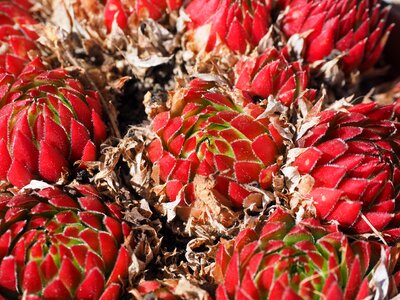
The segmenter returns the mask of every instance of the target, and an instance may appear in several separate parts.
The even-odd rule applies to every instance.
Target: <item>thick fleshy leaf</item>
[[[63,155],[59,152],[58,148],[55,148],[44,141],[41,141],[40,145],[39,160],[39,172],[41,177],[47,181],[54,182],[58,180],[61,176],[63,172],[68,170],[69,166],[68,162]]]
[[[195,0],[190,2],[185,9],[191,21],[188,25],[191,30],[190,36],[202,36],[198,40],[194,38],[196,45],[195,47],[200,50],[212,51],[219,43],[224,43],[230,49],[238,53],[244,53],[250,48],[254,48],[268,30],[270,19],[271,3],[253,0],[243,3],[228,0],[216,1],[205,1]],[[198,11],[203,11],[200,16]],[[205,28],[211,29],[206,31]],[[208,33],[204,37],[205,32]]]
[[[357,1],[342,0],[338,1],[324,0],[317,1],[301,0],[290,0],[288,1],[280,1],[284,10],[281,17],[280,26],[287,39],[297,34],[304,38],[304,46],[302,43],[302,52],[306,61],[312,63],[319,60],[329,60],[341,54],[340,68],[347,74],[359,70],[364,71],[373,66],[379,58],[392,26],[383,29],[386,19],[386,10],[376,1],[369,1],[365,0]]]
[[[99,299],[103,290],[105,282],[104,277],[102,273],[99,269],[95,268],[91,270],[90,270],[78,288],[75,296],[79,299]]]
[[[0,197],[0,214],[4,216],[6,221],[0,224],[8,230],[0,235],[0,282],[1,290],[14,298],[29,294],[32,299],[40,296],[47,299],[99,299],[103,293],[115,299],[119,294],[122,286],[128,276],[128,269],[130,262],[130,253],[123,243],[128,242],[128,237],[131,233],[129,226],[122,221],[123,216],[116,205],[111,209],[103,202],[99,201],[100,196],[94,187],[81,186],[77,188],[70,187],[64,191],[56,187],[47,188],[35,193],[21,191],[18,195],[10,197]]]
[[[102,294],[99,300],[118,300],[121,293],[121,288],[119,284],[110,284],[105,290]]]
[[[118,248],[117,248],[115,239],[108,233],[104,232],[100,232],[99,234],[99,238],[101,250],[101,253],[105,263],[106,268],[109,269],[113,266],[117,257],[118,252]]]
[[[70,299],[71,295],[67,288],[64,285],[59,279],[56,279],[49,284],[49,285],[44,288],[43,293],[43,297],[49,299]]]
[[[329,110],[319,114],[319,122],[311,127],[296,144],[306,149],[294,161],[291,165],[296,166],[301,176],[312,176],[313,178],[307,198],[312,199],[318,218],[338,223],[345,230],[361,234],[379,231],[385,235],[385,230],[391,230],[395,223],[391,224],[398,208],[397,201],[394,190],[398,184],[395,165],[399,158],[396,144],[399,137],[398,130],[399,124],[393,115],[394,111],[393,105],[379,106],[374,102],[351,106],[347,112]]]
[[[79,283],[81,280],[81,274],[80,272],[73,264],[68,258],[64,257],[61,264],[59,273],[59,277],[62,283],[70,290],[74,290],[78,287]]]
[[[87,143],[90,139],[90,136],[88,130],[84,127],[85,126],[74,119],[72,119],[71,122],[71,159],[74,161],[78,160],[82,158],[83,152]]]
[[[125,29],[127,25],[127,18],[120,0],[109,0],[111,1],[107,1],[104,13],[104,17],[105,23],[107,27],[108,32],[110,32],[112,28],[113,23],[115,22],[121,29]]]
[[[237,63],[235,71],[236,79],[236,87],[243,91],[249,92],[253,96],[267,99],[272,96],[287,106],[291,106],[301,94],[304,100],[311,101],[315,99],[303,96],[313,90],[307,90],[308,80],[308,71],[306,67],[300,67],[299,62],[289,63],[283,55],[274,48],[268,48],[259,56],[255,58],[244,58]]]
[[[283,139],[278,131],[269,121],[268,117],[261,116],[265,110],[249,102],[247,97],[243,99],[243,107],[232,98],[228,89],[214,82],[208,82],[196,79],[189,83],[179,99],[174,97],[173,101],[179,102],[178,108],[174,113],[162,112],[155,117],[152,125],[153,131],[157,134],[157,138],[151,142],[147,149],[146,153],[153,165],[154,174],[159,176],[160,183],[164,185],[163,190],[170,201],[175,201],[179,196],[182,205],[196,201],[196,190],[197,180],[199,176],[215,181],[215,186],[210,188],[217,198],[226,205],[240,207],[245,200],[252,201],[257,201],[261,195],[250,191],[246,184],[255,184],[265,188],[270,188],[273,176],[279,171],[279,165],[275,163],[282,149]]]
[[[1,156],[0,165],[0,179],[2,180],[6,180],[7,178],[7,174],[11,164],[11,160],[9,152],[7,146],[6,142],[4,139],[0,139],[0,158]]]
[[[15,260],[12,256],[8,256],[3,258],[0,264],[0,285],[1,287],[11,291],[17,291],[17,276]]]
[[[91,140],[88,140],[83,150],[81,161],[82,159],[82,162],[87,162],[94,161],[96,160],[97,152],[96,146],[95,146]],[[82,165],[84,165],[83,163]]]
[[[101,109],[94,93],[90,91],[85,91],[79,81],[72,79],[65,69],[55,69],[47,71],[38,58],[31,61],[11,82],[7,76],[4,81],[0,80],[0,85],[6,85],[14,81],[12,89],[3,90],[0,86],[1,97],[4,101],[3,106],[0,110],[1,141],[0,150],[3,154],[4,159],[0,167],[0,178],[7,180],[12,184],[20,188],[33,179],[41,179],[52,182],[57,181],[61,177],[63,169],[68,170],[78,159],[93,160],[97,157],[97,150],[94,144],[100,144],[105,138],[106,128],[100,117]],[[87,103],[85,99],[92,99]],[[2,67],[0,58],[0,71]]]
[[[11,164],[9,171],[8,169],[7,177],[10,183],[17,187],[21,188],[22,187],[28,184],[31,180],[35,178],[34,176],[26,166],[22,164],[19,160],[15,159],[14,159]]]
[[[128,269],[131,261],[130,256],[127,249],[125,247],[121,247],[118,254],[114,267],[111,273],[107,282],[107,284],[114,283],[118,283],[121,279],[122,278],[126,278],[128,275]]]
[[[325,226],[313,218],[296,221],[290,213],[279,207],[268,217],[261,232],[247,229],[240,232],[236,241],[224,242],[219,246],[215,269],[222,273],[214,278],[219,285],[216,294],[216,300],[229,299],[304,299],[318,294],[327,299],[359,299],[375,295],[373,291],[369,289],[368,282],[377,267],[388,270],[390,264],[386,259],[392,260],[395,265],[398,260],[398,248],[389,254],[390,247],[374,241],[354,241],[341,232],[334,226]],[[393,273],[388,273],[389,280],[395,280]],[[397,292],[394,285],[389,292]],[[382,262],[381,254],[386,258]]]

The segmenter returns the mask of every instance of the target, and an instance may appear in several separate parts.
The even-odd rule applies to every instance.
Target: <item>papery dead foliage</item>
[[[205,284],[213,282],[211,274],[215,260],[215,254],[219,244],[216,236],[211,236],[209,237],[200,237],[189,239],[182,237],[177,239],[178,244],[173,244],[174,240],[170,238],[163,240],[159,254],[152,268],[150,268],[149,275],[153,273],[153,268],[157,273],[149,278],[156,278],[160,279],[167,278],[176,279],[182,277],[199,284]],[[178,232],[174,235],[179,236]],[[168,248],[175,247],[172,249]]]
[[[158,235],[157,231],[154,227],[144,224],[146,225],[135,226],[135,234],[134,238],[136,247],[132,249],[133,253],[132,260],[133,261],[129,268],[129,277],[131,284],[138,279],[137,277],[141,278],[145,275],[144,271],[148,268],[149,263],[153,262],[159,251],[161,240]]]
[[[46,27],[52,30],[43,35],[42,40],[48,39],[45,43],[62,45],[75,57],[87,57],[82,62],[85,69],[92,69],[97,65],[105,75],[108,80],[115,79],[115,71],[122,75],[133,75],[138,78],[144,79],[149,69],[169,62],[173,57],[173,53],[179,45],[179,35],[174,35],[164,26],[150,19],[145,20],[140,23],[135,22],[125,31],[121,30],[115,23],[110,33],[107,33],[104,21],[104,5],[98,1],[86,0],[52,0],[43,5],[51,6],[51,15]],[[63,61],[63,54],[59,58]]]
[[[400,99],[400,83],[399,79],[395,79],[397,80],[390,82],[386,82],[380,86],[376,87],[376,93],[373,97],[375,101],[381,105],[388,105],[394,102],[399,99]]]
[[[204,290],[198,286],[184,278],[178,279],[171,279],[152,281],[152,285],[156,284],[159,286],[153,290],[146,293],[137,289],[131,289],[129,292],[134,300],[143,300],[148,299],[154,297],[156,300],[158,294],[163,295],[160,297],[167,297],[172,299],[189,300],[206,300],[211,299],[208,293]],[[140,285],[144,285],[147,283],[145,281],[140,283]]]

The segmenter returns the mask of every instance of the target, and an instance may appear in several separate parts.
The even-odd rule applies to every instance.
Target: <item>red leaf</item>
[[[237,161],[257,161],[257,159],[253,153],[252,149],[252,145],[250,141],[246,140],[237,140],[232,143],[231,146],[234,152]]]
[[[78,299],[99,299],[101,295],[104,288],[105,281],[104,276],[101,271],[97,268],[90,270],[78,288],[75,297]]]
[[[86,166],[85,165],[84,162],[86,162],[95,161],[97,156],[97,151],[96,147],[91,140],[88,140],[83,150],[81,161],[83,162],[81,166],[82,167]]]
[[[117,255],[118,251],[115,240],[109,233],[103,232],[99,232],[99,237],[101,253],[102,256],[105,264],[106,270],[111,270],[116,260]]]
[[[86,242],[93,251],[98,252],[99,252],[100,248],[98,237],[97,233],[92,229],[91,228],[87,228],[82,231],[81,232],[79,236],[82,239]]]
[[[183,192],[183,190],[182,190],[184,186],[182,182],[178,180],[169,180],[166,184],[166,194],[169,200],[171,201],[175,201],[181,191]]]
[[[354,261],[353,261],[351,265],[351,269],[349,271],[349,276],[347,281],[346,286],[344,297],[346,299],[355,299],[355,297],[362,282],[363,275],[362,272],[359,258],[357,256]]]
[[[82,100],[83,96],[73,90],[65,88],[59,88],[59,92],[61,92],[66,99],[68,99],[77,117],[77,120],[81,123],[87,128],[91,128],[92,124],[92,112],[85,100]]]
[[[264,134],[255,139],[252,144],[252,148],[254,152],[262,162],[265,166],[267,166],[271,164],[275,161],[277,152],[277,148],[275,144],[270,137],[266,134]]]
[[[369,213],[364,213],[365,216],[369,222],[376,230],[381,231],[389,224],[392,219],[393,219],[394,215],[389,213],[371,212]],[[353,228],[356,232],[361,234],[363,233],[367,233],[371,232],[371,228],[364,220],[360,218],[358,222],[353,226]]]
[[[234,297],[235,294],[237,289],[240,284],[240,270],[239,253],[235,252],[232,257],[227,267],[225,278],[225,286],[227,293],[230,297]]]
[[[0,165],[0,180],[6,180],[7,178],[7,174],[11,164],[11,159],[8,150],[7,145],[4,139],[0,139],[0,158],[1,156]]]
[[[360,286],[358,291],[357,296],[355,299],[356,300],[360,300],[365,299],[370,295],[370,291],[368,282],[368,278],[365,278]]]
[[[72,296],[68,290],[59,279],[54,279],[43,291],[43,298],[48,299],[60,299],[64,300],[71,299],[71,295]]]
[[[96,268],[100,269],[104,274],[105,272],[105,267],[103,259],[98,255],[94,252],[89,250],[86,254],[85,257],[86,258],[84,264],[85,270],[85,274],[86,274],[91,270],[95,268]]]
[[[102,119],[96,112],[95,110],[92,110],[93,133],[94,140],[96,145],[99,145],[106,139],[107,135],[107,128]]]
[[[90,136],[88,130],[80,123],[74,119],[71,119],[71,160],[74,161],[80,160],[82,157],[84,149],[87,143],[90,139]]]
[[[234,167],[235,171],[236,178],[238,183],[245,183],[258,182],[260,173],[261,171],[261,166],[259,163],[247,162],[236,162]]]
[[[106,228],[112,235],[117,242],[122,243],[124,238],[123,235],[120,221],[118,221],[115,219],[111,217],[107,216],[105,216],[103,221]]]
[[[368,180],[364,179],[352,178],[346,178],[344,179],[343,179],[338,188],[338,189],[343,191],[345,195],[350,199],[348,200],[357,201],[362,201],[363,199],[362,200],[363,195],[369,184]]]
[[[80,197],[79,196],[78,201],[82,209],[89,211],[93,211],[102,213],[106,214],[105,207],[101,201],[96,197],[90,196],[83,196],[85,197]]]
[[[66,160],[62,153],[59,152],[58,148],[55,148],[44,141],[41,141],[40,145],[39,160],[39,172],[41,177],[45,180],[51,182],[56,182],[62,176],[63,171],[68,170],[69,163]]]
[[[75,290],[78,286],[81,280],[81,271],[76,268],[68,257],[62,256],[61,257],[62,260],[59,272],[59,278],[62,283],[70,290]]]
[[[59,149],[57,150],[61,153],[63,157],[67,157],[69,156],[70,148],[70,144],[68,140],[67,134],[63,128],[52,120],[50,116],[46,116],[44,120],[44,140],[49,146]]]
[[[266,128],[256,121],[251,117],[243,114],[236,116],[231,122],[231,125],[245,135],[248,139],[253,140],[259,136],[267,132]]]
[[[102,294],[99,300],[116,300],[120,299],[119,297],[121,290],[121,286],[118,284],[112,283],[114,284],[109,285]]]
[[[49,254],[47,254],[41,263],[40,268],[42,274],[44,278],[44,280],[48,281],[52,279],[57,273],[58,272],[58,268],[55,263],[51,255]]]
[[[319,166],[314,169],[311,173],[312,176],[315,180],[315,187],[320,187],[333,188],[337,187],[345,175],[346,173],[346,169],[344,168],[332,165],[322,165],[324,166]]]
[[[339,25],[339,17],[336,17],[326,22],[320,34],[314,39],[312,41],[309,45],[308,49],[307,60],[309,62],[313,62],[324,58],[330,54],[334,47],[334,37]]]
[[[37,149],[33,143],[31,139],[30,139],[20,132],[19,131],[15,133],[15,138],[13,142],[12,149],[12,154],[13,160],[17,159],[30,171],[34,173],[38,171],[38,158],[39,154]]]
[[[352,226],[359,217],[361,212],[362,206],[362,202],[354,201],[339,201],[333,209],[331,213],[325,218],[328,220],[333,220],[338,222],[341,226],[348,227]]]
[[[259,180],[260,185],[263,189],[267,189],[270,187],[271,187],[273,179],[273,175],[277,173],[279,169],[278,165],[276,164],[274,164],[260,171]]]
[[[11,291],[17,292],[17,277],[16,279],[17,273],[16,266],[14,257],[10,256],[7,256],[2,259],[0,266],[0,287],[4,288]]]
[[[100,219],[100,216],[91,212],[83,211],[79,211],[81,212],[78,212],[79,217],[81,220],[83,222],[97,230],[99,230],[101,227],[102,229],[102,223]]]
[[[131,261],[130,256],[128,251],[123,245],[120,249],[114,265],[114,267],[108,279],[107,284],[108,285],[111,283],[118,283],[127,279],[128,275],[128,269]]]
[[[67,133],[70,133],[71,126],[71,122],[74,118],[73,114],[69,108],[64,105],[61,101],[57,100],[58,102],[58,110],[57,110],[59,114],[61,124]],[[50,94],[49,97],[50,99]]]
[[[319,164],[326,164],[330,163],[335,159],[339,157],[345,153],[347,151],[348,147],[346,143],[342,140],[338,139],[332,139],[318,145],[317,148],[322,152],[322,156],[319,162]]]
[[[245,198],[251,194],[251,193],[240,185],[234,182],[229,182],[229,187],[228,194],[233,204],[238,207],[241,207]]]
[[[237,19],[235,18],[231,24],[230,25],[229,30],[226,35],[226,42],[230,49],[231,49],[240,53],[244,53],[246,50],[248,44],[247,35],[247,34],[243,27]]]
[[[309,197],[313,199],[313,203],[316,208],[318,216],[323,219],[325,219],[328,215],[335,207],[342,195],[342,193],[340,190],[324,188],[317,188],[312,190],[312,191],[309,195]]]
[[[318,162],[322,155],[321,151],[316,148],[312,147],[310,147],[305,151],[298,156],[293,163],[294,164],[292,165],[297,167],[300,174],[308,174],[313,170],[315,166]]]
[[[11,164],[10,168],[8,172],[7,177],[11,184],[19,188],[21,188],[26,185],[29,184],[30,181],[36,177],[19,161],[20,160],[14,159]]]

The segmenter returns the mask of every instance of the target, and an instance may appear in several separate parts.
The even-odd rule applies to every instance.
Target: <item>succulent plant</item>
[[[314,219],[308,219],[298,222],[287,212],[278,207],[268,219],[259,233],[252,229],[245,229],[232,241],[220,246],[216,257],[215,277],[219,284],[216,294],[216,300],[236,299],[363,299],[381,292],[377,282],[374,282],[374,273],[379,272],[386,278],[390,287],[389,291],[383,292],[382,297],[390,297],[397,294],[394,272],[397,263],[399,252],[397,248],[391,248],[376,242],[358,241],[352,241],[333,226],[324,226]]]
[[[182,4],[182,0],[138,0],[131,3],[119,0],[107,0],[104,11],[104,20],[108,31],[111,31],[114,20],[115,20],[117,24],[122,30],[126,29],[131,19],[141,20],[149,18],[156,20],[161,19],[166,13],[179,10]]]
[[[1,87],[0,102],[0,154],[2,158],[0,164],[0,180],[5,180],[18,187],[26,185],[33,179],[43,179],[50,182],[54,182],[61,178],[62,174],[72,169],[74,162],[95,160],[97,155],[97,147],[106,137],[106,128],[101,117],[102,111],[97,92],[85,90],[79,81],[72,78],[66,70],[62,69],[46,70],[38,58],[29,63],[18,77],[2,83]]]
[[[392,26],[385,27],[389,8],[383,8],[380,0],[342,0],[338,1],[328,0],[282,0],[281,2],[286,10],[281,21],[280,28],[288,39],[297,33],[304,37],[303,54],[305,61],[310,63],[328,58],[332,56],[343,55],[341,68],[346,74],[358,70],[363,71],[375,65],[380,57]]]
[[[249,1],[239,0],[192,0],[184,10],[191,20],[188,24],[190,39],[193,48],[199,51],[203,50],[210,51],[221,43],[226,45],[230,49],[235,52],[242,54],[258,45],[261,39],[265,36],[269,29],[270,22],[270,12],[273,4],[268,0],[253,0]]]
[[[1,194],[0,202],[0,299],[15,299],[22,296],[29,300],[40,299],[117,299],[122,293],[122,284],[127,280],[130,261],[129,240],[131,229],[122,219],[121,209],[114,203],[105,203],[94,187],[87,185],[79,185],[67,192],[52,186],[30,193],[20,193],[15,195]]]
[[[172,109],[156,116],[153,122],[153,131],[158,135],[148,148],[148,155],[153,165],[153,170],[158,173],[161,183],[165,183],[165,191],[168,198],[172,201],[180,199],[182,205],[189,205],[196,200],[195,192],[196,188],[195,179],[199,176],[203,178],[212,178],[214,182],[213,190],[216,198],[230,207],[241,207],[246,198],[251,197],[257,194],[249,186],[253,184],[264,189],[271,187],[273,174],[277,172],[279,168],[277,161],[283,144],[283,139],[278,131],[270,121],[268,116],[263,116],[264,109],[250,102],[248,98],[242,96],[236,99],[232,91],[216,83],[195,79],[186,87],[176,92],[172,99]]]
[[[289,63],[281,52],[274,48],[269,48],[260,55],[254,58],[241,58],[236,65],[236,87],[243,91],[249,92],[251,96],[260,97],[266,99],[271,96],[276,98],[285,105],[288,106],[297,101],[300,96],[309,101],[313,101],[315,97],[315,90],[307,89],[308,85],[308,68],[299,62]]]
[[[298,140],[296,144],[300,149],[293,150],[297,153],[289,165],[296,168],[300,175],[309,178],[302,187],[305,204],[309,199],[317,217],[322,220],[336,222],[344,229],[357,234],[380,232],[386,240],[395,240],[400,237],[399,226],[399,191],[400,185],[399,154],[400,137],[399,132],[400,124],[394,119],[394,105],[379,106],[375,103],[368,103],[355,105],[344,111],[325,110],[317,115],[318,120]]]
[[[17,3],[17,1],[7,2],[0,2],[0,74],[5,73],[18,75],[29,61],[29,57],[28,52],[32,50],[37,50],[37,47],[34,42],[38,37],[35,31],[29,27],[37,23],[26,10],[27,4],[29,3],[22,1]],[[5,79],[0,79],[0,83],[2,86],[1,82]],[[25,5],[24,7],[18,5],[18,4]]]

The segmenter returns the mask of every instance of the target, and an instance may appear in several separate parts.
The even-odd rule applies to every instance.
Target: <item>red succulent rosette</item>
[[[38,37],[37,33],[29,26],[36,24],[38,24],[26,10],[27,3],[23,1],[7,2],[0,2],[0,76],[3,77],[2,73],[8,73],[18,75],[29,61],[28,51],[37,50],[37,47],[34,42]],[[23,7],[19,5],[24,5]]]
[[[182,0],[139,0],[135,1],[113,0],[107,0],[104,10],[104,19],[108,32],[110,32],[114,21],[123,31],[127,28],[131,19],[141,20],[149,18],[156,20],[161,19],[166,13],[179,10],[182,4]]]
[[[161,113],[154,119],[152,129],[158,135],[148,148],[148,155],[153,165],[153,170],[158,170],[160,182],[165,184],[165,192],[170,201],[174,201],[179,198],[182,204],[189,205],[196,200],[195,191],[197,186],[194,182],[196,177],[211,178],[214,182],[213,192],[219,201],[233,207],[241,207],[246,199],[253,197],[257,194],[250,186],[254,186],[264,189],[271,187],[273,174],[277,172],[279,168],[277,161],[283,146],[283,138],[270,120],[268,116],[263,116],[265,109],[250,102],[248,98],[241,98],[242,103],[235,102],[233,92],[220,86],[214,82],[208,82],[197,79],[190,82],[187,87],[177,92],[172,100],[175,104],[173,110]]]
[[[255,57],[244,57],[240,59],[235,68],[236,79],[235,86],[240,90],[248,92],[252,96],[267,99],[272,96],[285,105],[289,106],[301,97],[308,102],[312,102],[315,98],[316,90],[307,89],[309,78],[308,66],[304,66],[299,62],[295,62],[291,63],[287,61],[283,54],[274,48],[269,48],[261,54]]]
[[[260,232],[250,229],[242,230],[234,240],[221,245],[216,256],[215,279],[219,284],[216,294],[216,300],[251,299],[320,299],[365,299],[380,292],[379,282],[374,281],[374,272],[381,272],[387,276],[389,285],[384,296],[391,297],[397,295],[397,290],[395,268],[397,264],[399,252],[397,248],[388,247],[377,242],[357,241],[352,241],[333,226],[324,226],[314,219],[306,219],[298,222],[287,212],[279,207],[268,219]],[[377,270],[378,265],[384,270]]]
[[[32,300],[41,299],[117,299],[122,293],[122,284],[128,279],[128,268],[131,261],[129,250],[125,244],[132,229],[122,220],[123,216],[119,207],[114,203],[104,203],[97,191],[92,186],[82,185],[74,188],[71,193],[65,192],[58,188],[50,187],[28,194],[19,194],[15,195],[1,194],[0,202],[0,299],[15,299],[19,297],[25,297]]]
[[[299,153],[290,164],[303,176],[311,178],[308,188],[302,187],[307,193],[304,198],[310,199],[319,219],[337,223],[345,230],[359,234],[370,234],[374,232],[380,232],[389,242],[400,238],[399,225],[400,216],[399,211],[400,172],[399,167],[400,125],[396,120],[394,114],[394,104],[381,107],[374,103],[356,105],[345,111],[337,111],[329,110],[321,112],[318,116],[318,121],[305,132],[296,143],[301,149]]]
[[[281,20],[280,27],[285,36],[289,38],[296,34],[304,36],[303,58],[310,63],[340,54],[344,56],[341,60],[343,72],[349,73],[358,70],[365,70],[374,66],[380,57],[392,26],[385,27],[389,8],[382,8],[381,1],[377,0],[319,0],[315,1],[307,0],[287,0],[282,2],[286,10]]]
[[[194,0],[189,3],[185,10],[191,21],[188,24],[190,35],[196,49],[201,50],[210,51],[220,43],[224,44],[231,50],[242,54],[258,45],[261,39],[265,36],[269,29],[270,22],[270,14],[272,7],[271,1],[265,0],[255,0],[247,1],[237,0],[233,1],[229,0]]]
[[[0,154],[1,158],[0,167],[0,179],[5,180],[18,187],[26,185],[33,179],[42,179],[50,182],[54,182],[61,178],[63,173],[71,170],[76,161],[91,161],[97,158],[97,148],[106,136],[106,127],[101,118],[102,111],[98,93],[93,91],[85,90],[80,82],[70,76],[66,70],[62,69],[47,71],[37,58],[36,59],[29,64],[25,68],[17,78],[11,76],[3,78],[0,97]]]

